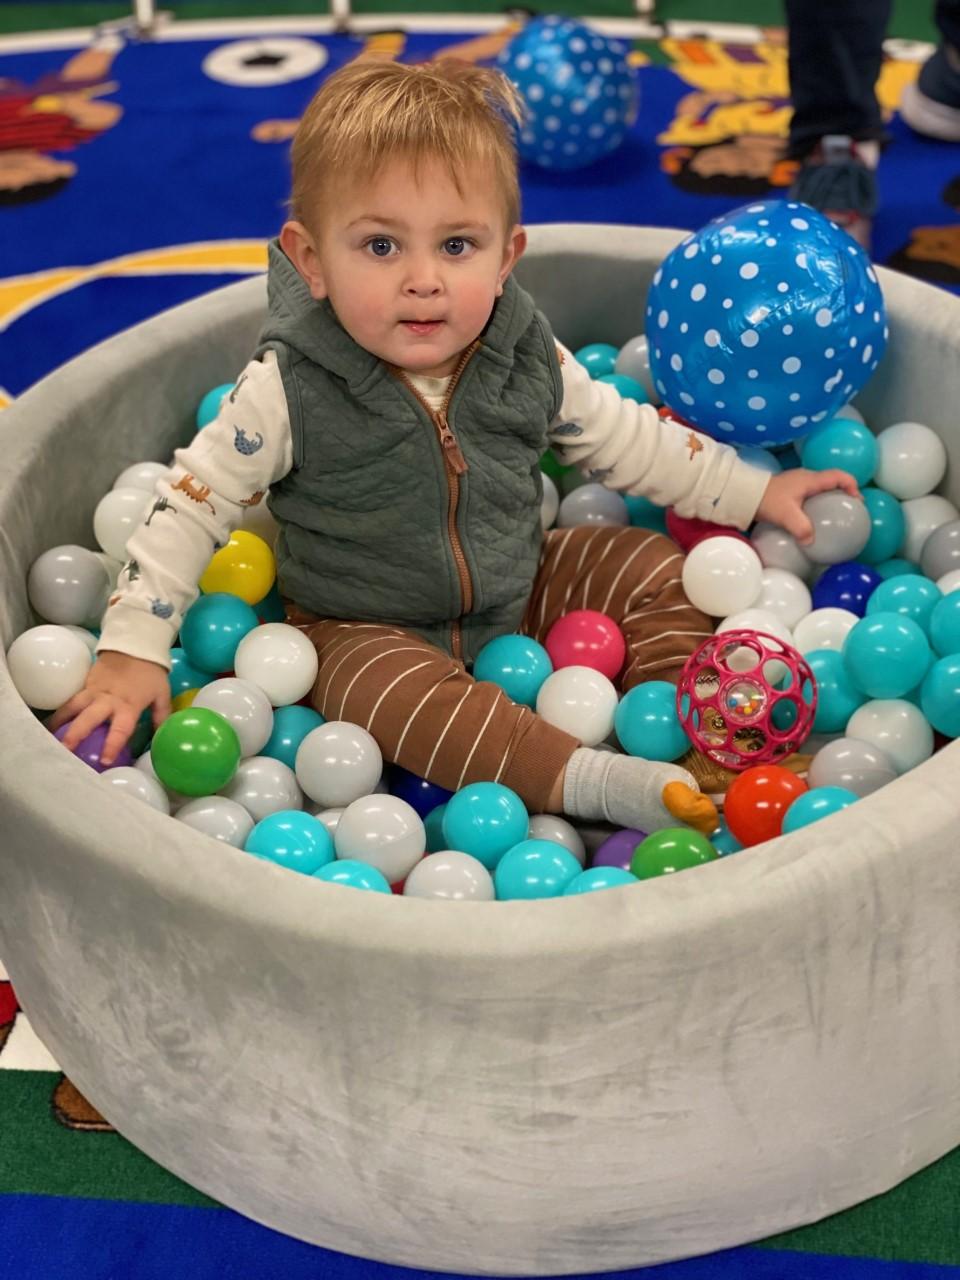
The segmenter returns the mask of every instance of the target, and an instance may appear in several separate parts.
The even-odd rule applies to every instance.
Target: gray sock
[[[606,820],[622,827],[635,828],[648,833],[661,828],[680,825],[679,821],[662,804],[662,790],[667,783],[675,781],[684,783],[699,792],[699,786],[689,772],[676,765],[579,747],[573,752],[566,769],[563,788],[563,808],[568,815],[589,820]]]

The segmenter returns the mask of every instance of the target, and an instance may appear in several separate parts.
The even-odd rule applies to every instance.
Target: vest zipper
[[[421,404],[435,425],[447,472],[448,495],[447,530],[457,569],[461,592],[461,617],[470,611],[473,599],[472,582],[456,523],[460,489],[460,478],[469,468],[447,416],[450,403],[458,382],[468,362],[480,345],[476,339],[463,353],[452,375],[440,409],[433,410],[404,372],[398,369],[392,370]],[[461,618],[457,618],[451,625],[451,646],[455,660],[462,660]]]

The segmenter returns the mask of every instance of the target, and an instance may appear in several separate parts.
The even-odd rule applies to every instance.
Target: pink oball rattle
[[[817,685],[810,666],[799,651],[768,633],[746,629],[718,633],[708,638],[687,660],[677,685],[677,708],[680,721],[691,742],[717,763],[736,771],[774,762],[797,750],[812,730],[817,702]]]

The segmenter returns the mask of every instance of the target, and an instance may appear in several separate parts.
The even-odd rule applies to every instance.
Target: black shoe
[[[900,108],[901,116],[912,129],[924,135],[945,141],[960,141],[960,52],[951,46],[942,43],[923,65],[916,82],[907,85],[903,93]]]
[[[878,193],[875,172],[878,150],[877,142],[857,142],[845,135],[828,135],[804,158],[789,193],[790,197],[820,211],[842,228],[862,247],[869,251],[873,216],[877,209]]]

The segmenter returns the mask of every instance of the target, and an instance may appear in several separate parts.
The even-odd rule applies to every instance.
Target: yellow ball
[[[236,530],[231,535],[229,543],[214,554],[198,584],[205,594],[226,593],[236,596],[254,606],[265,597],[274,583],[276,572],[276,562],[273,552],[262,538],[245,530]]]
[[[173,712],[180,711],[191,707],[195,698],[200,691],[199,687],[185,690],[172,699],[171,706]]]

